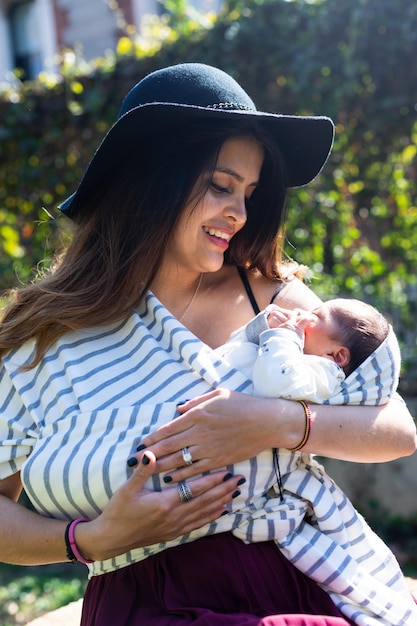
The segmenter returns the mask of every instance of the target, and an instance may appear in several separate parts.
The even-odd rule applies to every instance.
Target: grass
[[[0,626],[21,626],[41,615],[77,600],[83,595],[87,581],[87,568],[82,565],[63,564],[43,566],[23,567],[0,563]]]

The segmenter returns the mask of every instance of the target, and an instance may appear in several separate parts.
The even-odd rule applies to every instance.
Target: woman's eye
[[[222,186],[213,182],[212,181],[211,185],[214,190],[220,193],[230,193],[230,189],[227,187]]]

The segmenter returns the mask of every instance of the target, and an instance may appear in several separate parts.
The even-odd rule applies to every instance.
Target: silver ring
[[[187,465],[191,465],[193,462],[192,456],[190,452],[188,447],[184,447],[182,450],[182,456],[185,464]]]
[[[184,481],[182,481],[178,483],[178,492],[180,500],[183,503],[191,501],[193,499],[193,495],[190,486]]]

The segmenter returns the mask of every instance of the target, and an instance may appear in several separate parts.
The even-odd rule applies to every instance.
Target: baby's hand
[[[281,309],[275,305],[273,310],[267,307],[267,321],[270,328],[287,328],[295,331],[301,334],[308,325],[316,320],[316,316],[314,313],[300,309],[289,310]]]
[[[270,304],[265,308],[266,316],[267,321],[269,328],[277,328],[288,321],[292,315],[293,315],[294,311],[282,308],[274,304]]]

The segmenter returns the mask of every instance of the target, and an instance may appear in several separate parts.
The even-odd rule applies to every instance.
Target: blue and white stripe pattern
[[[386,403],[397,389],[401,366],[401,357],[399,345],[392,327],[390,327],[388,336],[376,350],[343,381],[339,392],[327,400],[324,404],[345,404],[368,405],[377,405]]]
[[[20,366],[30,360],[34,345],[29,342],[4,357],[0,372],[0,479],[21,470],[24,487],[35,507],[41,514],[63,519],[96,516],[130,474],[126,461],[143,436],[176,417],[176,403],[218,387],[249,392],[252,384],[241,372],[233,369],[178,322],[152,294],[148,294],[140,309],[122,323],[106,327],[68,333],[53,346],[39,365],[28,371],[21,371]],[[92,563],[89,575],[97,575],[131,564],[175,544],[194,540],[205,535],[229,530],[247,542],[274,539],[292,561],[326,588],[343,612],[360,625],[415,626],[417,613],[406,589],[399,567],[391,553],[374,535],[343,494],[309,456],[280,451],[280,462],[286,491],[284,504],[274,490],[276,481],[272,454],[271,450],[229,469],[248,478],[240,496],[232,502],[230,514],[177,540],[136,550],[107,561]],[[157,475],[149,483],[148,488],[165,489]]]

